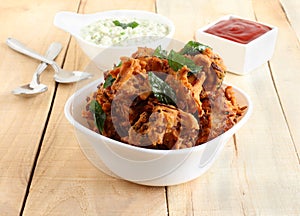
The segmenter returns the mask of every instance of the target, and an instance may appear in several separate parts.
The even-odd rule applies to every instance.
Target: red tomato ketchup
[[[271,28],[262,24],[238,18],[232,18],[227,20],[223,20],[217,23],[206,30],[204,32],[217,36],[233,41],[244,44],[246,44],[257,38],[267,32],[271,30]]]

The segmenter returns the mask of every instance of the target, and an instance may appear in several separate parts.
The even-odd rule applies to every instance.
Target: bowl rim
[[[278,27],[277,27],[273,25],[258,21],[244,18],[240,16],[232,14],[228,14],[228,15],[223,16],[208,24],[199,28],[196,30],[195,35],[196,38],[199,42],[199,35],[202,34],[208,37],[208,36],[216,40],[220,40],[220,41],[228,43],[233,45],[237,45],[245,48],[249,46],[251,46],[251,44],[256,42],[258,40],[262,40],[260,39],[268,36],[268,35],[278,31]],[[260,24],[262,24],[271,28],[271,30],[270,30],[251,41],[246,44],[241,43],[220,37],[206,32],[204,31],[206,30],[219,22],[225,20],[231,19],[232,18],[239,18],[247,21],[251,21]]]
[[[232,86],[233,90],[241,95],[245,100],[246,106],[247,104],[247,109],[243,117],[231,128],[225,132],[211,140],[200,145],[194,146],[189,148],[181,149],[160,150],[154,149],[149,149],[131,145],[126,143],[121,142],[105,136],[91,130],[80,123],[73,117],[72,113],[73,101],[77,95],[90,88],[98,85],[102,81],[104,77],[97,79],[78,90],[73,94],[69,97],[64,107],[64,112],[67,119],[76,129],[84,133],[97,139],[102,139],[109,142],[119,146],[133,150],[135,150],[146,153],[159,154],[164,154],[168,153],[177,154],[184,154],[191,151],[197,151],[201,150],[206,147],[209,143],[213,142],[220,137],[228,135],[230,138],[234,134],[247,122],[251,115],[253,110],[253,105],[249,95],[239,88],[226,82],[223,82],[222,86]]]
[[[158,21],[168,26],[169,31],[168,34],[153,41],[149,42],[150,43],[158,42],[163,40],[167,38],[171,39],[173,36],[175,32],[175,25],[171,19],[163,15],[154,12],[143,10],[134,10],[124,9],[121,9],[117,10],[110,10],[93,13],[85,14],[80,14],[69,11],[61,11],[56,14],[63,13],[69,13],[77,16],[86,17],[93,17],[90,22],[81,27],[80,27],[79,31],[84,27],[95,22],[96,21],[100,19],[105,19],[104,15],[108,15],[108,17],[114,17],[110,14],[114,14],[115,17],[122,17],[135,15],[140,16],[144,15],[155,16],[159,18]],[[78,40],[87,45],[97,48],[101,48],[120,49],[127,49],[133,47],[141,46],[141,44],[139,44],[128,46],[117,46],[109,45],[111,46],[103,45],[98,45],[89,41],[85,40],[80,34],[81,33],[76,34],[71,32],[68,32]],[[118,15],[120,16],[115,15],[115,13],[125,13],[128,15]],[[65,29],[62,30],[66,31]]]

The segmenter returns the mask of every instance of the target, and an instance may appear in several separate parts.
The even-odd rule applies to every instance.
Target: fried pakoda
[[[168,56],[158,50],[146,48],[140,48],[130,57],[121,57],[121,65],[105,73],[105,82],[100,84],[97,91],[92,94],[87,100],[86,110],[83,111],[83,115],[88,121],[91,128],[105,136],[131,145],[155,149],[180,149],[202,144],[214,138],[228,130],[236,123],[243,114],[247,107],[240,107],[237,103],[231,86],[223,87],[222,82],[226,72],[222,59],[207,46],[202,47],[189,53],[185,47],[177,53]],[[97,127],[97,113],[91,107],[91,101],[96,101],[101,108],[101,115],[105,117],[102,128]]]

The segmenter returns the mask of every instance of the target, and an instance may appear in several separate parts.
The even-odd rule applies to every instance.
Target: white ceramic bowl
[[[119,63],[119,56],[129,56],[137,50],[137,46],[127,46],[123,47],[119,46],[109,46],[97,45],[91,42],[87,41],[83,39],[80,32],[82,28],[92,23],[101,19],[114,18],[114,19],[123,18],[127,18],[131,17],[139,19],[148,19],[153,21],[157,21],[161,23],[166,25],[169,29],[169,33],[164,37],[160,39],[155,39],[154,41],[148,42],[138,46],[146,46],[152,48],[156,48],[159,44],[165,49],[169,44],[173,36],[175,31],[175,27],[172,21],[166,17],[162,16],[162,15],[146,11],[136,10],[114,10],[110,11],[106,11],[92,14],[78,14],[73,12],[69,12],[63,11],[56,14],[54,18],[54,25],[59,28],[71,34],[75,38],[82,49],[87,56],[96,63],[99,61],[97,56],[101,53],[103,53],[99,59],[102,59],[101,63],[105,62],[109,62],[110,65],[106,65],[109,69],[112,65],[112,63]],[[105,61],[103,61],[103,57],[105,57]]]
[[[270,60],[274,52],[277,36],[278,28],[269,24],[259,23],[268,26],[272,29],[271,30],[250,42],[246,44],[239,43],[204,32],[209,28],[217,23],[222,20],[227,20],[233,18],[243,18],[233,15],[228,15],[223,17],[222,17],[214,22],[197,30],[195,34],[196,40],[204,44],[211,46],[215,52],[219,53],[227,67],[228,71],[237,74],[242,75],[246,74],[260,66]]]
[[[66,117],[75,128],[77,137],[81,148],[87,157],[97,168],[106,173],[113,176],[143,185],[160,186],[173,185],[183,183],[189,181],[198,177],[209,169],[226,143],[230,138],[248,119],[252,111],[252,104],[249,97],[243,91],[238,88],[234,87],[235,94],[240,105],[247,105],[248,109],[240,121],[229,130],[216,138],[204,144],[192,148],[177,150],[161,150],[147,149],[133,146],[110,139],[90,130],[87,125],[86,120],[80,115],[86,106],[85,101],[86,97],[96,90],[99,83],[103,82],[103,77],[83,87],[70,97],[66,103],[65,108],[65,113]]]

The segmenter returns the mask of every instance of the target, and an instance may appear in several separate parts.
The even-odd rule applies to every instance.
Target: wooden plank
[[[293,31],[295,31],[298,38],[299,43],[300,41],[300,28],[299,30],[300,17],[299,10],[300,6],[300,2],[297,0],[280,0],[280,2],[282,6],[286,16],[287,16],[288,20],[293,28]]]
[[[239,76],[228,74],[226,78],[227,82],[234,84],[245,90],[251,97],[254,104],[254,111],[250,121],[235,135],[235,141],[229,142],[212,168],[204,175],[198,179],[189,183],[168,188],[169,215],[299,215],[300,185],[300,176],[298,160],[285,118],[283,114],[269,69],[267,65],[263,65],[249,75]],[[271,16],[272,24],[286,28],[286,20],[282,16],[274,20],[272,15],[280,13],[280,8],[278,2],[272,3],[268,2],[264,6],[261,1],[256,1],[253,9],[251,1],[226,1],[226,7],[222,1],[179,1],[158,1],[157,7],[158,12],[168,16],[176,21],[177,32],[180,25],[181,31],[175,35],[182,40],[188,40],[192,37],[192,33],[196,28],[193,24],[197,20],[197,27],[204,25],[213,18],[217,18],[225,14],[236,14],[246,18],[254,19],[255,15],[262,21],[268,21],[266,17]],[[289,57],[277,49],[276,54],[282,63],[290,62]],[[277,45],[282,48],[290,38],[286,32],[287,38],[282,38]],[[185,16],[184,20],[177,14],[184,10]],[[279,72],[277,68],[272,68],[273,74]],[[191,20],[191,25],[186,25],[187,21]],[[263,11],[267,14],[262,19]],[[292,45],[285,49],[291,49]],[[294,59],[295,63],[300,61],[298,60]]]
[[[33,163],[46,121],[50,106],[54,90],[53,72],[50,68],[41,76],[42,82],[48,86],[48,91],[44,94],[29,98],[18,97],[11,94],[12,89],[22,84],[29,83],[33,73],[39,62],[17,53],[8,48],[5,42],[8,37],[14,37],[38,52],[44,53],[52,41],[56,41],[60,42],[65,46],[69,36],[63,34],[55,29],[52,25],[52,15],[58,10],[63,8],[76,10],[77,2],[63,2],[43,1],[29,0],[31,1],[2,1],[0,7],[0,20],[1,24],[0,39],[2,42],[0,44],[0,87],[0,117],[1,121],[0,130],[0,215],[18,215],[21,208]],[[62,61],[64,50],[58,58],[58,62]]]
[[[299,40],[295,34],[297,28],[295,27],[300,25],[300,20],[295,19],[292,26],[285,18],[289,14],[285,14],[282,9],[279,1],[264,3],[258,1],[254,1],[254,5],[257,10],[256,14],[258,18],[265,22],[269,23],[276,22],[276,25],[279,29],[278,37],[276,46],[276,50],[270,64],[274,81],[286,118],[288,122],[290,132],[293,138],[295,149],[298,154],[299,164],[300,162],[300,130],[299,126],[300,120],[300,106],[299,93],[300,74],[297,72],[300,67],[300,45]],[[269,8],[269,10],[263,10],[260,8]],[[277,13],[273,13],[272,11],[278,11]]]
[[[138,185],[110,177],[96,169],[86,158],[79,147],[74,129],[65,118],[63,112],[64,105],[67,99],[77,88],[75,84],[73,85],[59,85],[47,131],[34,177],[23,215],[134,215],[167,215],[167,211],[165,193],[165,187],[147,187]],[[103,10],[126,8],[143,9],[153,11],[155,10],[154,1],[140,1],[136,0],[127,2],[115,1],[88,1],[81,5],[79,12],[90,13]],[[64,67],[70,69],[84,69],[89,62],[87,58],[82,52],[75,41],[72,39]]]

